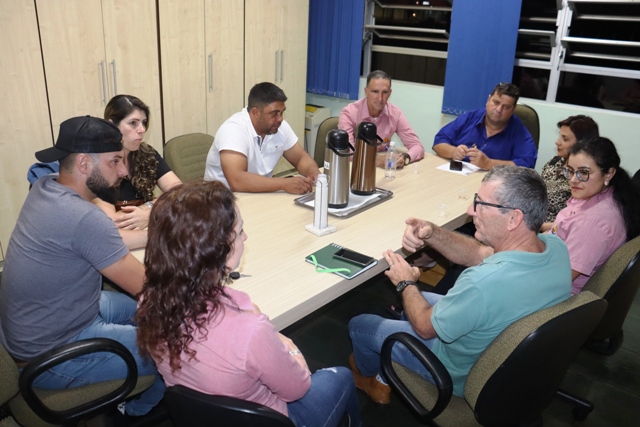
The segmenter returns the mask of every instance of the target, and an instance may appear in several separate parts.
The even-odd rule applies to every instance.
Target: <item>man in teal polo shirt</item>
[[[547,206],[546,188],[540,176],[531,169],[514,166],[497,166],[487,174],[467,213],[471,216],[476,227],[475,238],[446,230],[426,221],[413,218],[408,219],[402,245],[412,253],[427,244],[452,261],[469,267],[461,275],[446,296],[420,292],[415,284],[420,274],[418,268],[410,266],[401,255],[389,250],[383,254],[390,267],[386,273],[402,297],[405,313],[402,320],[393,320],[367,314],[354,317],[348,325],[354,352],[349,361],[357,387],[367,392],[375,402],[389,403],[390,389],[380,375],[380,355],[382,344],[387,337],[396,332],[407,332],[419,338],[440,359],[452,376],[455,395],[462,396],[467,375],[480,354],[511,323],[527,315],[565,300],[571,293],[571,272],[567,249],[562,241],[549,235],[539,235],[538,231],[546,216]],[[402,344],[396,344],[392,354],[393,359],[433,382],[430,374]]]

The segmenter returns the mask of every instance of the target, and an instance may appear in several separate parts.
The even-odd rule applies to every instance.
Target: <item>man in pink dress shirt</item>
[[[391,77],[383,71],[378,70],[370,73],[367,77],[367,83],[364,91],[366,97],[346,106],[340,113],[338,128],[348,132],[351,144],[354,140],[354,130],[360,122],[366,121],[376,124],[378,135],[386,142],[378,147],[378,151],[386,151],[392,136],[396,133],[408,151],[399,156],[397,167],[401,168],[407,164],[421,160],[424,156],[424,147],[410,125],[408,121],[400,109],[387,101],[392,92],[391,85]],[[377,166],[384,167],[384,155],[378,155],[376,162]]]

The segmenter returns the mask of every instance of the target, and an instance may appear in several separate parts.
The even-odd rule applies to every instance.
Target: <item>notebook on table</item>
[[[334,254],[343,247],[334,243],[331,243],[323,248],[305,257],[305,261],[310,263],[316,265],[316,271],[321,272],[331,272],[347,279],[353,278],[376,265],[377,263],[377,259],[365,266],[358,265],[341,259],[334,258]],[[315,257],[315,263],[312,257]]]

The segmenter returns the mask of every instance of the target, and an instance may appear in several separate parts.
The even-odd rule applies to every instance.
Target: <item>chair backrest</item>
[[[517,104],[514,113],[521,120],[525,126],[529,131],[534,141],[536,148],[539,146],[540,130],[539,118],[537,112],[531,107],[525,104]]]
[[[164,399],[168,407],[174,427],[207,427],[211,426],[222,427],[250,426],[255,427],[294,427],[293,422],[286,416],[263,405],[231,397],[205,394],[179,385],[167,388]]]
[[[602,320],[594,332],[591,338],[597,342],[608,338],[615,333],[621,330],[622,326],[640,285],[640,239],[640,235],[617,249],[609,258],[592,276],[584,286],[583,291],[589,291],[608,301],[608,308]]]
[[[0,407],[7,404],[14,420],[20,425],[35,427],[50,427],[54,425],[74,425],[79,421],[113,409],[128,396],[139,394],[155,383],[156,375],[138,377],[135,361],[130,352],[121,344],[112,340],[101,338],[94,338],[63,345],[33,359],[19,372],[15,362],[1,344],[0,347]],[[36,389],[32,387],[33,380],[52,366],[81,355],[104,351],[112,352],[124,360],[128,368],[126,380],[114,380],[66,389]]]
[[[637,190],[640,194],[640,169],[633,175],[632,180],[632,181],[636,188],[636,192]]]
[[[589,292],[582,292],[558,304],[527,316],[513,323],[503,331],[481,355],[470,371],[465,387],[464,397],[474,410],[477,421],[483,425],[517,425],[521,422],[536,420],[553,398],[570,364],[600,320],[608,303]]]
[[[206,159],[214,139],[211,135],[200,133],[192,133],[173,138],[167,142],[164,148],[164,157],[171,169],[184,183],[195,179],[203,179],[206,165]]]
[[[18,382],[19,372],[14,361],[2,345],[0,343],[0,384],[3,384],[0,388],[0,407],[2,406],[18,394],[19,390]]]
[[[324,167],[324,163],[326,142],[326,137],[329,132],[330,131],[338,128],[338,117],[329,117],[323,121],[320,125],[318,129],[314,152],[314,158],[319,168]]]

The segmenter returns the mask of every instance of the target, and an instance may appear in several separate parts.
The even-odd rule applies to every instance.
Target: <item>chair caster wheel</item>
[[[584,421],[587,417],[589,415],[590,411],[586,411],[583,409],[578,408],[574,408],[572,412],[574,419],[578,421]]]

